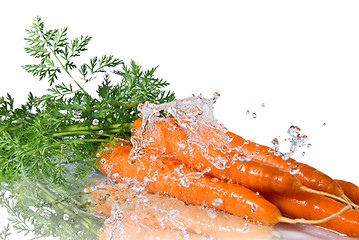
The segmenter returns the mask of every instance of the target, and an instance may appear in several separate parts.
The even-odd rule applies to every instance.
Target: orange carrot
[[[132,146],[123,144],[119,144],[106,153],[100,161],[100,169],[102,173],[109,176],[117,181],[123,181],[127,179],[135,179],[141,182],[146,182],[146,189],[151,193],[156,193],[176,198],[190,204],[203,205],[212,207],[219,210],[223,210],[236,215],[245,216],[256,221],[269,225],[275,224],[279,222],[288,222],[293,223],[297,222],[314,223],[315,222],[298,219],[290,219],[283,217],[277,207],[266,200],[261,196],[247,188],[237,184],[228,183],[201,173],[195,172],[192,169],[170,157],[153,157],[146,155],[134,162],[130,161],[130,154]],[[215,204],[215,199],[221,199],[221,204]]]
[[[132,142],[136,143],[140,138],[152,138],[152,141],[140,151],[156,154],[169,154],[184,163],[200,171],[210,170],[207,174],[222,180],[240,184],[254,191],[269,192],[274,191],[284,193],[302,190],[311,191],[300,183],[296,176],[275,166],[272,166],[255,161],[245,161],[239,160],[237,151],[224,151],[227,149],[216,149],[213,145],[209,145],[207,149],[202,149],[200,145],[189,141],[186,130],[177,124],[175,118],[168,118],[157,121],[152,131],[143,130],[143,124],[141,117],[134,122],[133,127]],[[203,137],[203,141],[216,138],[215,134],[209,133]]]
[[[254,192],[242,186],[235,184],[226,183],[218,179],[205,176],[199,177],[193,174],[192,170],[170,158],[166,157],[151,160],[144,157],[132,164],[129,163],[129,157],[132,146],[128,145],[114,147],[110,152],[106,154],[100,164],[100,169],[102,173],[106,175],[109,170],[113,179],[118,180],[122,178],[136,179],[142,182],[146,179],[154,179],[149,181],[146,188],[149,192],[174,197],[187,203],[193,204],[210,206],[219,210],[224,210],[230,213],[242,216],[247,216],[251,219],[259,221],[266,224],[272,225],[280,221],[282,217],[279,210],[272,204]],[[222,203],[218,206],[212,205],[213,201],[218,198],[222,199]],[[179,177],[179,172],[183,177]]]
[[[327,175],[312,167],[306,164],[298,162],[294,159],[290,158],[286,160],[283,159],[283,154],[278,155],[272,148],[249,141],[242,138],[236,134],[232,132],[226,132],[227,136],[231,138],[230,147],[236,149],[237,149],[238,153],[244,156],[250,157],[252,160],[273,166],[279,168],[296,176],[303,185],[309,188],[325,192],[347,199],[343,191],[339,185],[331,178]]]
[[[359,205],[359,187],[356,185],[350,182],[342,180],[336,180],[338,179],[334,180],[340,185],[344,192],[346,196],[348,196],[351,201]]]
[[[280,209],[282,213],[292,217],[310,219],[316,220],[340,211],[345,205],[333,199],[323,196],[307,192],[300,191],[298,192],[288,193],[284,194],[280,193],[262,193],[263,196],[274,204]],[[343,212],[337,216],[329,220],[319,224],[320,226],[331,229],[340,233],[350,236],[359,237],[359,210],[350,209]]]

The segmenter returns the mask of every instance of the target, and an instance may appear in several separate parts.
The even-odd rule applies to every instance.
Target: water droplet
[[[306,153],[304,152],[303,151],[302,156],[305,156]]]
[[[224,201],[220,198],[217,198],[213,200],[212,203],[213,206],[220,206],[223,202]]]
[[[312,146],[313,145],[309,143],[308,145],[307,143],[307,148],[311,148]]]
[[[290,156],[290,155],[291,154],[287,153],[283,155],[282,158],[284,160],[288,160]]]
[[[184,177],[183,176],[180,180],[180,184],[185,187],[189,187],[190,184],[188,178]]]
[[[96,157],[100,157],[100,153],[96,153]]]
[[[279,151],[276,151],[275,150],[274,155],[278,157],[282,155],[281,154]]]
[[[240,158],[240,161],[248,162],[252,160],[252,158],[250,157],[242,156],[244,157]]]
[[[106,164],[106,159],[102,158],[100,162],[102,164]]]
[[[97,119],[93,119],[92,124],[94,125],[98,125],[99,124],[99,120]]]
[[[103,134],[103,130],[101,130],[97,133],[102,134]]]
[[[248,109],[246,112],[246,115],[249,115],[250,111]]]
[[[216,214],[214,210],[210,209],[208,209],[207,212],[208,216],[212,219],[215,219],[217,215]]]
[[[328,123],[323,123],[323,126],[326,126],[327,124]]]
[[[253,113],[252,116],[253,118],[257,118],[257,114],[255,113]]]
[[[210,181],[213,183],[215,183],[219,181],[219,179],[215,177],[212,177]]]
[[[210,172],[211,171],[211,167],[207,167],[203,172],[205,174]]]
[[[261,107],[265,107],[265,103],[263,103],[262,102]]]
[[[174,218],[178,216],[180,212],[178,211],[180,210],[174,209],[173,209],[169,211],[169,216],[170,214],[171,218]]]
[[[253,213],[258,209],[258,205],[256,203],[252,203],[251,206],[251,212]]]
[[[290,169],[289,173],[293,175],[299,172],[301,170],[299,169],[291,168],[293,169]]]
[[[216,91],[213,95],[213,98],[211,99],[212,103],[215,103],[220,96],[221,95],[217,92]]]
[[[227,160],[223,159],[219,158],[221,157],[215,157],[217,158],[213,159],[212,165],[216,167],[218,169],[224,169],[226,168]]]
[[[247,223],[246,222],[241,230],[241,232],[249,232],[249,224]]]
[[[279,145],[280,147],[279,142],[277,138],[274,138],[271,143],[275,146],[274,147],[275,151],[279,151]]]
[[[64,214],[63,217],[63,218],[65,221],[69,220],[69,215],[68,214]]]

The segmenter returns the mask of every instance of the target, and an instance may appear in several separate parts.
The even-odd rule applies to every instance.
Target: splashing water
[[[152,143],[155,140],[150,137],[157,134],[143,134],[146,133],[152,133],[159,130],[154,127],[157,121],[160,121],[166,117],[172,116],[178,125],[186,131],[188,148],[189,151],[193,145],[199,146],[203,156],[215,167],[219,169],[224,169],[228,163],[229,160],[220,155],[213,156],[209,154],[209,149],[211,148],[219,151],[224,154],[231,151],[229,144],[230,138],[226,135],[227,129],[222,125],[218,123],[213,114],[213,104],[217,101],[219,94],[215,93],[213,97],[209,99],[204,98],[200,95],[178,100],[168,103],[155,105],[147,102],[139,106],[139,108],[143,121],[142,126],[144,133],[140,134],[138,138],[130,139],[134,146],[133,155],[133,159],[138,159],[141,155],[141,150]]]
[[[282,160],[287,160],[294,154],[297,149],[302,147],[305,146],[309,148],[311,147],[311,143],[307,143],[307,136],[300,133],[301,129],[297,126],[292,126],[288,129],[287,133],[288,133],[290,137],[284,140],[289,142],[290,144],[289,151],[285,153],[280,153],[279,150],[280,145],[278,139],[276,138],[273,139],[272,142],[275,152],[273,153],[277,156],[282,156]],[[305,154],[303,151],[302,155],[304,156]]]
[[[137,161],[142,162],[141,157],[146,147],[158,146],[156,140],[153,136],[161,136],[161,131],[155,127],[157,122],[170,117],[175,119],[179,127],[183,128],[186,134],[186,139],[187,151],[190,152],[192,146],[198,146],[203,156],[211,163],[211,167],[208,167],[202,171],[184,172],[182,166],[175,168],[171,174],[165,177],[173,179],[177,181],[184,187],[189,187],[192,181],[202,177],[214,168],[225,169],[232,160],[250,161],[252,158],[245,158],[235,155],[229,159],[223,156],[233,150],[229,146],[230,138],[226,135],[227,129],[222,125],[218,123],[213,114],[213,106],[220,94],[215,93],[213,98],[207,99],[200,96],[195,96],[162,104],[152,104],[147,102],[139,106],[142,119],[142,128],[138,130],[131,139],[132,149],[128,160],[129,164],[133,164]],[[115,202],[112,206],[111,217],[105,221],[110,228],[105,228],[102,230],[112,235],[120,236],[120,239],[129,239],[125,237],[138,229],[146,230],[147,235],[156,229],[170,229],[181,232],[181,239],[191,239],[187,228],[193,228],[192,224],[204,223],[212,225],[207,229],[214,229],[219,228],[223,235],[235,230],[238,235],[238,229],[248,228],[248,220],[243,220],[241,226],[237,226],[227,221],[224,224],[224,219],[233,218],[226,214],[213,209],[205,208],[200,211],[189,206],[183,207],[180,204],[178,208],[171,205],[166,204],[164,199],[160,198],[158,202],[153,201],[153,196],[149,197],[144,187],[157,179],[153,176],[145,177],[142,183],[134,181],[127,183],[131,187],[131,191],[136,193]],[[201,212],[197,220],[188,226],[183,224],[194,216],[192,212]],[[111,173],[111,166],[107,164],[108,176],[122,181],[121,176],[115,173]],[[214,207],[222,206],[223,202],[222,198],[216,198],[210,204]],[[158,149],[162,156],[168,156],[165,148]],[[209,153],[209,149],[215,149],[219,154],[215,156]],[[151,155],[150,161],[156,161],[159,156]],[[126,227],[129,222],[132,227],[129,229]],[[240,219],[235,217],[234,223]],[[253,206],[254,212],[257,206]],[[191,214],[191,217],[185,217]],[[176,202],[176,206],[180,203]]]
[[[206,168],[203,172],[193,172],[185,174],[184,174],[182,170],[183,166],[182,164],[179,168],[175,168],[173,173],[170,175],[166,177],[176,180],[180,182],[182,186],[187,187],[189,187],[190,183],[189,179],[193,178],[194,179],[198,179],[211,170],[210,168]]]

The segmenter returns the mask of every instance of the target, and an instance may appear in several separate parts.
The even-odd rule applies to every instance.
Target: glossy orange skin
[[[338,179],[334,180],[340,185],[344,192],[347,197],[354,203],[359,205],[359,187],[356,185],[350,182],[342,180],[336,180]]]
[[[306,164],[298,162],[290,157],[287,161],[282,159],[282,155],[278,156],[274,155],[274,149],[269,147],[252,142],[245,139],[232,132],[227,132],[227,136],[229,136],[232,140],[230,143],[230,147],[237,148],[238,152],[243,155],[251,158],[252,160],[279,168],[287,172],[294,168],[300,170],[294,174],[299,180],[301,184],[309,188],[333,194],[337,196],[343,196],[344,193],[340,186],[331,178],[327,175],[320,171]]]
[[[292,193],[283,194],[277,193],[263,193],[262,195],[278,207],[282,213],[295,218],[304,218],[310,220],[317,220],[322,219],[338,212],[346,206],[330,198],[320,195],[307,192],[294,192]],[[349,209],[337,216],[319,225],[326,228],[331,229],[340,233],[355,237],[359,237],[359,210]]]
[[[129,164],[129,156],[132,147],[130,145],[116,146],[104,156],[105,162],[100,163],[100,170],[104,175],[108,175],[107,171],[110,170],[109,176],[118,181],[123,181],[122,178],[135,179],[143,183],[145,177],[156,180],[149,182],[146,188],[150,193],[156,193],[176,198],[190,204],[205,205],[240,216],[246,216],[251,219],[270,225],[278,223],[281,214],[277,207],[254,192],[240,185],[236,184],[227,183],[218,179],[204,175],[198,179],[189,177],[188,179],[189,185],[187,186],[181,184],[174,169],[179,168],[182,174],[188,174],[194,171],[172,158],[167,157],[152,159],[147,155],[143,156],[133,164]],[[218,206],[212,205],[213,199],[221,198],[223,203]],[[113,173],[118,173],[121,179],[114,177]]]
[[[223,152],[209,145],[208,153],[204,153],[199,145],[195,143],[187,143],[188,138],[186,131],[176,123],[175,118],[169,118],[156,122],[156,132],[150,134],[155,139],[148,148],[150,148],[149,152],[160,154],[165,154],[170,155],[189,166],[193,167],[199,171],[205,171],[208,167],[212,170],[207,174],[220,179],[226,181],[240,184],[254,191],[270,192],[274,191],[283,193],[287,192],[298,191],[301,185],[298,179],[293,175],[276,167],[271,166],[254,161],[247,161],[233,160],[236,152]],[[208,159],[208,155],[211,159],[218,156],[226,163],[226,167],[223,169],[216,168]],[[133,127],[134,131],[132,136],[136,138],[138,133],[142,131],[142,117],[134,122]],[[210,139],[210,135],[203,136],[203,141]]]

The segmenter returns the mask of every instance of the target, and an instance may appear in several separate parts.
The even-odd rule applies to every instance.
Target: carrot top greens
[[[84,188],[90,186],[94,178],[102,176],[96,169],[96,149],[115,137],[129,138],[132,124],[138,117],[137,105],[146,101],[154,103],[162,103],[174,100],[174,93],[165,89],[169,83],[155,76],[156,67],[145,71],[133,60],[128,64],[116,57],[109,55],[94,57],[81,64],[77,63],[81,54],[86,51],[92,37],[82,36],[69,40],[67,34],[68,28],[46,30],[40,17],[36,17],[27,32],[25,51],[35,58],[36,63],[23,66],[26,71],[49,84],[46,94],[37,97],[30,92],[26,103],[16,108],[14,98],[9,94],[0,98],[0,206],[6,208],[10,215],[9,224],[0,231],[0,239],[7,239],[12,233],[11,229],[26,234],[32,233],[37,237],[45,237],[52,236],[61,239],[98,239],[98,233],[103,223],[103,218],[90,214],[88,201]],[[97,85],[95,94],[90,94],[91,83]]]
[[[79,65],[75,61],[86,49],[92,37],[82,36],[69,40],[67,36],[67,28],[46,30],[40,17],[36,17],[27,31],[25,51],[36,59],[36,63],[23,66],[26,71],[42,80],[47,80],[49,84],[46,94],[37,98],[30,92],[28,96],[28,101],[19,107],[15,107],[13,98],[10,94],[0,99],[0,181],[13,180],[23,176],[35,179],[49,179],[56,184],[66,181],[64,174],[66,165],[71,163],[75,165],[75,176],[81,178],[89,174],[96,164],[95,152],[100,143],[104,143],[114,137],[129,138],[131,123],[138,118],[138,112],[137,105],[146,101],[154,103],[160,103],[172,101],[175,97],[173,92],[165,90],[169,83],[154,76],[157,67],[144,71],[133,59],[128,65],[118,58],[111,55],[91,58],[88,62]],[[90,94],[88,88],[97,78],[101,79],[94,97]]]

